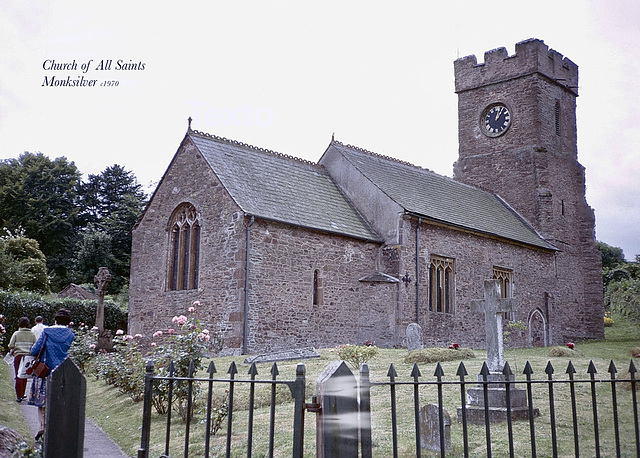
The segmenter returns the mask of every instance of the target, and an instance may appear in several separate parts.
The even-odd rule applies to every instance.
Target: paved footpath
[[[127,457],[113,440],[100,428],[92,421],[87,418],[85,422],[84,452],[83,458],[118,458]],[[32,434],[32,439],[36,435],[40,428],[40,424],[38,416],[38,411],[37,407],[28,405],[25,400],[21,405],[21,409]],[[9,370],[13,377],[14,371],[12,364]],[[25,392],[30,393],[30,381]]]

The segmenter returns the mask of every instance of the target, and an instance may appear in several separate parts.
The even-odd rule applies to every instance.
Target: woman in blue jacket
[[[50,370],[49,374],[67,358],[69,349],[74,339],[75,335],[68,326],[71,321],[71,314],[69,310],[64,309],[60,309],[55,316],[55,323],[54,325],[44,329],[40,337],[31,349],[31,356],[37,356],[43,346],[44,346],[41,359],[46,363]],[[32,396],[28,404],[37,406],[39,411],[40,425],[40,430],[34,439],[39,440],[44,433],[45,424],[44,409],[46,397],[46,378],[40,378],[34,377],[31,392]]]

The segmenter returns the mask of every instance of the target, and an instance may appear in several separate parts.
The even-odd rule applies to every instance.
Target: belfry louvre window
[[[453,301],[455,288],[454,283],[454,259],[432,255],[430,259],[429,274],[429,310],[432,311],[446,313],[453,313]]]
[[[169,244],[170,250],[168,268],[168,290],[179,290],[196,289],[198,285],[198,278],[200,247],[200,234],[201,230],[198,213],[193,205],[185,203],[177,207],[170,220],[169,227]]]
[[[501,298],[508,298],[513,297],[513,274],[512,270],[495,267],[493,269],[493,279],[497,279],[499,282],[500,294]],[[512,321],[513,319],[513,313],[506,313],[505,316],[506,319]]]

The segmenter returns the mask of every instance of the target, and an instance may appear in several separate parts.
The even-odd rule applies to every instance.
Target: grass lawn
[[[15,430],[24,437],[28,444],[33,445],[33,438],[25,421],[19,404],[15,401],[16,397],[14,386],[12,379],[13,365],[9,366],[4,361],[0,361],[0,424]]]
[[[548,357],[550,348],[538,348],[507,350],[505,356],[516,376],[516,382],[525,380],[522,372],[528,360],[533,368],[533,379],[544,382],[547,378],[545,368],[550,360],[554,369],[553,380],[567,380],[566,370],[570,360],[576,369],[575,380],[589,380],[587,369],[592,360],[597,370],[596,380],[610,380],[609,365],[612,359],[618,371],[616,378],[627,378],[632,351],[640,353],[640,333],[637,327],[614,317],[615,326],[606,328],[606,340],[577,342],[575,351],[568,356]],[[129,456],[135,456],[139,447],[142,419],[142,402],[135,403],[112,387],[92,377],[87,378],[87,414],[111,436]],[[373,386],[371,393],[374,456],[391,456],[391,427],[389,386]],[[399,456],[415,456],[415,428],[413,418],[413,385],[398,385],[397,392]],[[560,456],[574,456],[574,440],[568,384],[554,384],[554,392],[556,421]],[[576,385],[580,453],[584,456],[594,456],[593,418],[590,383]],[[395,349],[381,349],[379,355],[369,362],[371,381],[385,382],[391,362],[397,371],[396,382],[411,382],[412,363],[403,362],[407,350]],[[597,383],[598,426],[602,456],[615,454],[612,415],[612,392],[610,383]],[[533,384],[534,405],[539,408],[541,415],[535,419],[536,448],[539,456],[549,456],[551,452],[551,434],[547,383]],[[247,456],[248,385],[236,384],[232,438],[232,456]],[[289,402],[288,389],[280,385],[277,396],[284,401],[277,405],[275,435],[276,456],[291,456],[292,418],[293,404]],[[254,410],[253,456],[263,456],[267,446],[269,427],[269,385],[260,385],[255,389],[259,407]],[[629,456],[633,451],[634,443],[631,392],[620,385],[616,385],[622,456]],[[445,384],[443,405],[451,416],[452,456],[460,456],[463,450],[461,424],[456,422],[456,410],[461,403],[459,386]],[[2,379],[0,386],[0,422],[25,432],[27,425],[21,424],[18,406],[13,399],[13,389],[1,371]],[[338,359],[332,350],[319,350],[321,358],[305,360],[307,383],[306,402],[315,392],[315,381],[330,360]],[[158,456],[164,452],[166,417],[152,412],[151,456]],[[513,435],[517,456],[531,456],[529,421],[514,422]],[[190,430],[189,456],[202,456],[204,449],[205,426],[199,422],[202,415],[197,414]],[[249,379],[249,366],[242,364],[244,357],[214,358],[218,379],[228,379],[227,370],[234,359],[238,367],[237,379]],[[485,425],[469,425],[470,456],[486,456]],[[496,457],[508,454],[507,428],[505,424],[491,424],[492,451]],[[174,413],[171,428],[171,456],[182,455],[185,439],[185,426]],[[305,456],[315,456],[315,414],[305,413]],[[485,358],[484,350],[475,350],[475,357],[463,361],[468,373],[466,381],[474,381]],[[211,438],[211,457],[225,453],[226,418],[222,430]],[[436,385],[425,384],[419,387],[419,404],[437,403]],[[278,362],[279,380],[295,379],[296,361]],[[445,381],[459,381],[456,375],[460,359],[442,363]],[[421,373],[420,382],[435,382],[435,363],[419,364]],[[271,364],[260,364],[256,379],[271,380]],[[217,399],[224,397],[225,384],[215,384],[214,394]],[[433,456],[423,451],[423,456]],[[636,368],[640,365],[635,357]]]

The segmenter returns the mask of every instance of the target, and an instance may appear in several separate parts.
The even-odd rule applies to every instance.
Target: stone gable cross
[[[502,298],[500,292],[500,286],[499,281],[494,279],[484,281],[484,299],[471,301],[471,311],[485,314],[485,323],[487,354],[487,361],[488,367],[491,372],[502,372],[504,365],[503,351],[504,352],[502,323],[503,313],[514,311],[515,300],[512,298]]]

